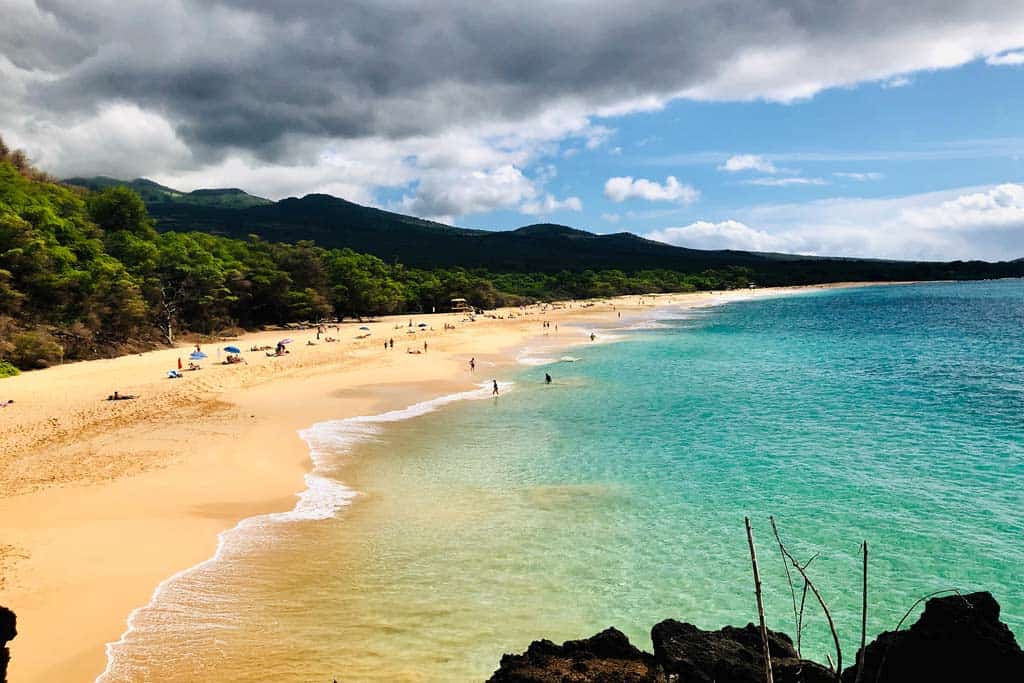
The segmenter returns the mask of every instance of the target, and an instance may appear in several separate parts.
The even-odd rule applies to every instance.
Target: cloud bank
[[[928,260],[975,259],[998,261],[1024,257],[1024,184],[1007,183],[996,186],[877,200],[855,199],[824,200],[807,204],[758,207],[741,218],[716,222],[702,221],[650,232],[645,236],[662,242],[695,248],[752,250],[838,256],[908,258]]]
[[[797,0],[724,0],[712,3],[646,0],[630,3],[590,0],[583,23],[579,0],[471,2],[467,0],[241,2],[237,0],[140,0],[127,5],[110,1],[6,0],[0,30],[0,131],[51,172],[145,175],[187,188],[242,170],[242,177],[230,181],[267,196],[344,189],[349,197],[370,201],[388,188],[408,195],[410,208],[455,217],[496,207],[574,208],[570,198],[547,197],[531,169],[567,141],[581,148],[597,148],[614,134],[604,118],[662,107],[671,99],[793,101],[833,87],[890,79],[919,70],[953,67],[984,56],[1005,64],[1024,43],[1024,5],[987,0],[933,3],[894,3],[884,0],[849,3],[809,3]]]

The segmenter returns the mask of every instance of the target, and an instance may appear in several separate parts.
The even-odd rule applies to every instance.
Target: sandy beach
[[[464,323],[460,314],[412,315],[413,326],[426,322],[428,329],[410,334],[408,314],[369,322],[370,336],[359,340],[358,322],[327,330],[339,342],[307,345],[317,331],[267,331],[202,346],[210,356],[201,369],[171,381],[165,375],[181,358],[187,365],[190,346],[51,368],[0,381],[0,400],[14,400],[0,415],[0,601],[17,613],[19,635],[11,644],[11,681],[91,681],[104,670],[106,643],[119,639],[131,610],[145,604],[160,581],[213,555],[218,533],[253,515],[291,509],[310,465],[308,450],[297,431],[319,421],[382,412],[466,388],[510,372],[518,350],[543,334],[541,319],[562,324],[558,343],[588,343],[582,327],[669,306],[702,306],[734,298],[762,297],[800,289],[681,294],[633,297],[551,310],[497,311],[497,316]],[[272,344],[286,335],[295,339],[287,356],[270,358],[261,351],[244,353],[247,365],[219,365],[216,349],[232,343],[243,349]],[[139,396],[133,401],[108,402],[103,399],[114,390]],[[469,357],[496,364],[472,375],[468,369]],[[382,348],[387,338],[394,338],[394,350]]]

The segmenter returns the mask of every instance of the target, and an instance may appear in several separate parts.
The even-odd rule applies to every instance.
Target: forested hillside
[[[169,342],[185,331],[209,334],[233,327],[253,327],[331,317],[444,309],[452,297],[465,297],[478,307],[491,307],[535,299],[604,296],[652,291],[674,291],[746,285],[750,272],[736,267],[692,276],[668,271],[648,271],[626,274],[619,270],[500,274],[461,268],[415,269],[347,249],[326,249],[311,242],[273,243],[257,237],[237,239],[197,232],[157,232],[141,198],[130,188],[115,185],[95,192],[65,186],[28,166],[22,153],[10,151],[0,143],[0,360],[20,368],[44,367],[62,360],[98,357]]]
[[[159,231],[199,231],[246,240],[253,233],[268,241],[292,243],[308,240],[326,248],[348,248],[377,256],[387,262],[425,269],[461,267],[503,273],[547,273],[617,270],[628,272],[663,270],[692,274],[729,267],[752,268],[761,284],[805,284],[840,281],[973,279],[1024,275],[1021,263],[883,261],[870,259],[812,257],[788,254],[767,254],[728,250],[699,250],[668,245],[627,233],[597,234],[561,225],[539,224],[506,231],[470,230],[361,205],[327,195],[315,194],[273,202],[249,195],[241,190],[197,190],[187,193],[143,179],[124,181],[101,177],[69,179],[65,182],[98,189],[125,183],[140,193]]]

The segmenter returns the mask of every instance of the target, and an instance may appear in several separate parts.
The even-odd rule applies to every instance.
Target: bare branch
[[[749,517],[745,517],[745,524],[752,564],[755,587],[755,591],[762,641],[766,683],[773,683],[773,676],[768,636],[764,612],[760,579],[753,537]]]
[[[855,683],[861,683],[864,667],[866,640],[866,628],[868,604],[868,549],[867,542],[865,539],[862,544],[863,554],[863,564],[862,605],[861,634],[860,649],[857,656],[857,671],[855,679]]]
[[[801,656],[800,645],[800,620],[798,612],[795,590],[788,562],[780,544],[780,554],[786,574],[788,584],[791,595],[794,620],[794,625],[797,631],[797,652],[799,658]],[[775,521],[774,516],[769,516],[774,535],[778,538],[778,533]]]
[[[831,613],[819,591],[809,578],[805,570],[805,567],[800,565],[784,545],[775,528],[776,539],[783,553],[790,561],[801,576],[819,603],[826,617],[833,639],[836,652],[836,661],[834,671],[838,681],[841,674],[842,658],[841,647],[839,639]]]

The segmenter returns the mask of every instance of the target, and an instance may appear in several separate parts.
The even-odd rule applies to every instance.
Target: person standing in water
[[[493,381],[492,379],[493,386],[492,395],[496,395],[495,396],[499,394],[499,388],[496,379],[494,379]]]
[[[550,384],[552,383],[552,379],[549,373],[545,373],[545,382],[546,384]]]
[[[592,342],[596,340],[596,334],[592,332],[590,335],[590,339]]]

